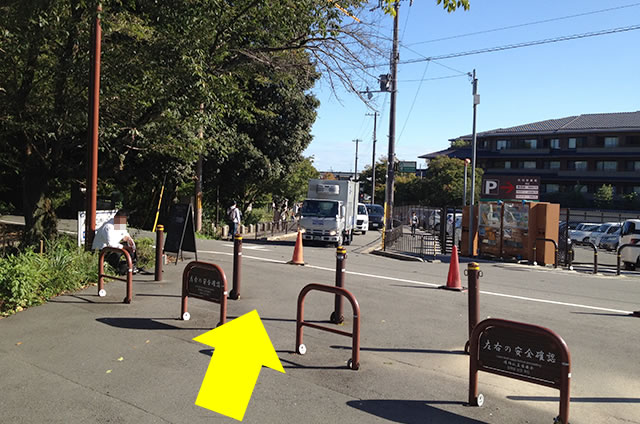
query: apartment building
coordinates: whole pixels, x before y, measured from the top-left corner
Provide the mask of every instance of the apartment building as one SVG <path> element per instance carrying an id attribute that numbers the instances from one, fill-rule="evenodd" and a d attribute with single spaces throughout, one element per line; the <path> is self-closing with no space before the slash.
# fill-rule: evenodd
<path id="1" fill-rule="evenodd" d="M 531 123 L 508 128 L 501 128 L 483 132 L 477 134 L 477 165 L 484 169 L 486 175 L 497 174 L 504 175 L 513 174 L 539 176 L 541 180 L 541 194 L 550 193 L 579 191 L 589 198 L 602 185 L 611 184 L 616 195 L 622 195 L 634 192 L 640 194 L 640 111 L 623 113 L 586 114 Z M 442 155 L 461 158 L 471 157 L 471 148 L 449 149 L 420 156 L 426 160 Z M 471 140 L 471 135 L 466 135 L 455 139 Z"/>

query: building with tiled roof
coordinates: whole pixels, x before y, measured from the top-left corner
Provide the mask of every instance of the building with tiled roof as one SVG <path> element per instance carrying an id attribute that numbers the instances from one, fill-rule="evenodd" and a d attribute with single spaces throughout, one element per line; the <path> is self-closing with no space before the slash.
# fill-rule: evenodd
<path id="1" fill-rule="evenodd" d="M 477 162 L 487 175 L 532 175 L 541 177 L 541 191 L 544 199 L 544 193 L 581 192 L 588 198 L 602 185 L 611 184 L 617 196 L 634 192 L 640 194 L 640 111 L 635 112 L 587 114 L 547 120 L 527 124 L 481 132 L 477 134 Z M 471 156 L 471 147 L 457 149 L 452 148 L 419 156 L 428 160 L 441 155 L 463 158 Z M 471 134 L 453 139 L 471 140 Z"/>

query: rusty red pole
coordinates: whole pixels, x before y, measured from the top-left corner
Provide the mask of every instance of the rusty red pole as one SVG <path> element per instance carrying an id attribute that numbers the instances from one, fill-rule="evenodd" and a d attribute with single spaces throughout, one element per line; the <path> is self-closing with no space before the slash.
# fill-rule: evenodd
<path id="1" fill-rule="evenodd" d="M 155 266 L 154 281 L 162 281 L 163 253 L 164 225 L 158 225 L 156 229 L 156 249 Z"/>
<path id="2" fill-rule="evenodd" d="M 233 278 L 233 287 L 229 295 L 230 298 L 237 301 L 240 297 L 241 271 L 242 247 L 242 237 L 240 234 L 236 234 L 234 237 Z"/>
<path id="3" fill-rule="evenodd" d="M 107 294 L 104 290 L 104 255 L 102 252 L 99 257 L 99 266 L 98 291 L 98 296 L 103 297 Z"/>
<path id="4" fill-rule="evenodd" d="M 336 270 L 335 285 L 339 288 L 344 288 L 344 282 L 346 270 L 346 260 L 347 256 L 346 249 L 340 245 L 336 251 Z M 344 321 L 343 310 L 343 296 L 336 294 L 334 304 L 334 310 L 330 316 L 330 320 L 332 323 L 339 324 Z"/>
<path id="5" fill-rule="evenodd" d="M 479 263 L 472 262 L 468 264 L 467 272 L 468 280 L 468 316 L 469 338 L 465 346 L 465 351 L 469 354 L 469 343 L 473 330 L 479 321 L 479 282 L 480 272 Z"/>
<path id="6" fill-rule="evenodd" d="M 89 110 L 88 147 L 88 156 L 86 190 L 86 210 L 85 233 L 85 250 L 91 250 L 95 232 L 97 193 L 98 153 L 99 106 L 100 86 L 101 33 L 100 16 L 103 7 L 98 2 L 93 34 L 92 47 L 92 59 L 90 67 Z"/>

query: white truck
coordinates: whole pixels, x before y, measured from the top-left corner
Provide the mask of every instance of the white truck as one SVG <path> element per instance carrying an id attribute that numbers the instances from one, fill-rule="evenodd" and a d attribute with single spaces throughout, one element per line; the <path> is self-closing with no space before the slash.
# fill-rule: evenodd
<path id="1" fill-rule="evenodd" d="M 351 181 L 330 180 L 310 179 L 307 197 L 303 203 L 299 221 L 304 241 L 317 241 L 333 243 L 338 247 L 343 244 L 347 245 L 351 243 L 356 222 L 359 190 L 359 183 Z"/>

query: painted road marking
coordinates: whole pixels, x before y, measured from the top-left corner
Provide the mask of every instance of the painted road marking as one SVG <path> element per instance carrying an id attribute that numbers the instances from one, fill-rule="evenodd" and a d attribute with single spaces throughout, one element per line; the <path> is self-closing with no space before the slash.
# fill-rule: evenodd
<path id="1" fill-rule="evenodd" d="M 487 295 L 508 298 L 533 302 L 580 308 L 584 309 L 625 314 L 631 314 L 631 311 L 627 311 L 600 307 L 580 304 L 543 299 L 500 293 L 485 291 L 479 293 Z M 437 284 L 418 281 L 400 278 L 377 275 L 352 271 L 346 271 L 347 274 L 392 281 L 408 283 L 431 287 L 438 287 L 442 284 Z M 252 256 L 245 256 L 243 257 L 268 262 L 286 264 L 286 261 L 270 259 Z M 306 268 L 310 268 L 327 271 L 334 273 L 335 269 L 325 267 L 309 265 L 305 265 Z M 208 251 L 200 251 L 203 253 L 207 253 L 229 255 L 233 253 Z"/>
<path id="2" fill-rule="evenodd" d="M 251 245 L 243 244 L 242 249 L 245 250 L 249 250 L 265 251 L 270 251 L 272 250 L 266 248 L 266 247 L 259 245 Z M 233 248 L 234 244 L 229 243 L 225 243 L 224 246 Z"/>

